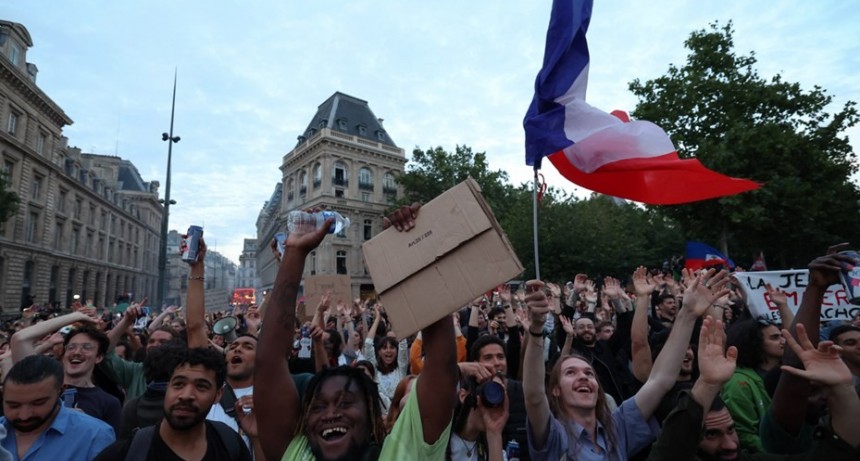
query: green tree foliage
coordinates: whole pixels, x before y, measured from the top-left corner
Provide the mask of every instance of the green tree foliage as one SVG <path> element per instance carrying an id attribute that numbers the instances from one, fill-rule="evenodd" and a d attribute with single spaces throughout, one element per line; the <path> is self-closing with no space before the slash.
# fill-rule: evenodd
<path id="1" fill-rule="evenodd" d="M 713 23 L 709 29 L 694 31 L 684 43 L 690 52 L 683 67 L 672 65 L 664 76 L 643 82 L 635 79 L 628 87 L 640 99 L 633 116 L 654 122 L 668 131 L 682 157 L 696 157 L 707 167 L 731 176 L 749 178 L 765 184 L 759 191 L 686 205 L 653 208 L 660 214 L 678 221 L 688 237 L 716 244 L 725 244 L 738 264 L 748 263 L 762 249 L 772 267 L 804 266 L 830 244 L 845 240 L 860 246 L 860 190 L 849 178 L 856 170 L 856 157 L 843 132 L 858 122 L 858 113 L 854 102 L 849 102 L 833 115 L 825 111 L 833 99 L 819 86 L 805 92 L 799 84 L 787 82 L 779 75 L 764 80 L 755 70 L 755 55 L 741 56 L 733 51 L 733 29 L 730 23 L 724 26 Z"/>
<path id="2" fill-rule="evenodd" d="M 6 178 L 0 173 L 0 223 L 4 222 L 13 216 L 16 212 L 18 208 L 20 200 L 16 193 L 6 190 Z"/>
<path id="3" fill-rule="evenodd" d="M 551 188 L 543 197 L 539 210 L 539 246 L 542 279 L 559 281 L 569 280 L 575 273 L 584 272 L 594 275 L 611 275 L 627 278 L 636 266 L 643 264 L 658 268 L 664 259 L 683 252 L 683 239 L 671 222 L 645 209 L 603 196 L 597 195 L 587 200 L 581 200 Z M 458 146 L 452 155 L 440 147 L 424 151 L 418 148 L 413 151 L 413 160 L 397 181 L 404 186 L 405 194 L 402 204 L 420 201 L 425 203 L 470 176 L 478 182 L 497 219 L 507 235 L 525 268 L 523 278 L 534 278 L 533 203 L 532 184 L 524 184 L 517 187 L 508 184 L 506 172 L 489 170 L 485 153 L 474 153 L 468 146 Z"/>

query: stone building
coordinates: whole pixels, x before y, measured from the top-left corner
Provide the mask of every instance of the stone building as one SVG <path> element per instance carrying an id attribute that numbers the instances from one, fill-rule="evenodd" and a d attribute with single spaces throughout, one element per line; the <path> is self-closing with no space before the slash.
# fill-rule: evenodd
<path id="1" fill-rule="evenodd" d="M 257 251 L 257 243 L 256 239 L 244 239 L 243 246 L 243 251 L 239 258 L 240 263 L 237 272 L 236 287 L 251 288 L 257 288 L 259 284 L 256 273 Z"/>
<path id="2" fill-rule="evenodd" d="M 351 220 L 351 226 L 344 232 L 326 238 L 308 258 L 304 275 L 327 275 L 342 274 L 351 276 L 354 296 L 373 293 L 373 285 L 364 263 L 361 248 L 362 243 L 381 231 L 384 212 L 397 200 L 399 189 L 394 178 L 402 172 L 406 161 L 404 150 L 397 146 L 383 127 L 383 121 L 374 115 L 366 101 L 337 92 L 320 105 L 304 132 L 299 135 L 297 145 L 284 156 L 281 165 L 282 179 L 258 216 L 257 225 L 257 273 L 262 291 L 272 288 L 277 269 L 274 258 L 268 246 L 276 233 L 285 230 L 287 214 L 292 210 L 321 207 L 337 211 Z"/>
<path id="3" fill-rule="evenodd" d="M 37 67 L 26 61 L 26 53 L 33 43 L 27 29 L 21 24 L 0 20 L 0 171 L 9 189 L 21 199 L 17 213 L 0 226 L 0 307 L 5 312 L 16 312 L 19 308 L 32 302 L 42 305 L 68 306 L 76 293 L 84 300 L 92 298 L 98 306 L 110 306 L 120 295 L 131 293 L 136 298 L 154 294 L 157 281 L 157 257 L 162 208 L 158 201 L 158 182 L 145 182 L 133 164 L 119 157 L 81 153 L 79 149 L 69 146 L 61 130 L 73 121 L 67 114 L 36 85 Z"/>

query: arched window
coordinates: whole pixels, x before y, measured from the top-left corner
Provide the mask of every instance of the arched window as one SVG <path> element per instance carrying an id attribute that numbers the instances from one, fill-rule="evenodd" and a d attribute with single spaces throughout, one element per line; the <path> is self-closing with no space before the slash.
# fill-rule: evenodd
<path id="1" fill-rule="evenodd" d="M 294 186 L 295 186 L 293 177 L 289 177 L 287 181 L 287 202 L 291 202 L 294 198 Z"/>
<path id="2" fill-rule="evenodd" d="M 347 267 L 347 252 L 342 250 L 341 251 L 337 251 L 336 256 L 336 268 L 337 274 L 344 274 L 342 275 L 348 274 Z"/>
<path id="3" fill-rule="evenodd" d="M 322 171 L 320 163 L 316 163 L 313 168 L 313 188 L 316 189 L 320 187 L 322 178 Z"/>
<path id="4" fill-rule="evenodd" d="M 348 171 L 346 165 L 340 161 L 336 161 L 333 167 L 332 172 L 332 181 L 334 186 L 339 187 L 348 187 Z"/>
<path id="5" fill-rule="evenodd" d="M 301 197 L 305 197 L 307 192 L 307 174 L 304 170 L 300 173 L 299 180 L 299 196 Z"/>
<path id="6" fill-rule="evenodd" d="M 369 167 L 362 167 L 359 171 L 359 189 L 366 190 L 373 190 L 373 174 Z"/>

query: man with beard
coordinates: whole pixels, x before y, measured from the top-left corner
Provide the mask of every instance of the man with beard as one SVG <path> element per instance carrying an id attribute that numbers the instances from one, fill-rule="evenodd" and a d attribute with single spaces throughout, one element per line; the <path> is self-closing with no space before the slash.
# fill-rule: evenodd
<path id="1" fill-rule="evenodd" d="M 194 348 L 186 350 L 184 355 L 178 357 L 167 387 L 164 403 L 165 417 L 159 424 L 138 430 L 131 438 L 114 443 L 99 454 L 95 461 L 111 461 L 129 459 L 160 461 L 189 460 L 218 461 L 251 461 L 251 455 L 239 435 L 222 423 L 207 421 L 206 416 L 212 407 L 219 401 L 227 369 L 222 356 L 212 349 Z M 248 435 L 256 436 L 253 426 Z M 242 412 L 242 418 L 253 417 Z"/>
<path id="2" fill-rule="evenodd" d="M 13 455 L 13 459 L 32 459 L 82 461 L 90 461 L 105 447 L 112 443 L 115 438 L 113 429 L 107 424 L 81 412 L 62 406 L 60 399 L 63 376 L 63 368 L 56 360 L 42 355 L 32 355 L 21 360 L 12 367 L 4 381 L 3 404 L 5 417 L 0 417 L 0 423 L 5 427 L 7 435 L 0 444 Z"/>
<path id="3" fill-rule="evenodd" d="M 699 461 L 816 461 L 820 460 L 843 461 L 860 459 L 860 427 L 857 423 L 857 416 L 860 412 L 860 400 L 852 388 L 850 371 L 839 358 L 838 349 L 830 341 L 821 342 L 817 348 L 813 346 L 802 324 L 796 324 L 798 342 L 784 329 L 782 334 L 802 362 L 805 369 L 784 366 L 783 371 L 809 381 L 815 381 L 826 387 L 829 395 L 828 404 L 831 414 L 831 426 L 817 428 L 815 436 L 817 440 L 811 451 L 799 455 L 751 454 L 740 450 L 740 443 L 731 414 L 718 398 L 723 385 L 732 378 L 736 364 L 738 351 L 734 346 L 724 353 L 726 341 L 722 323 L 709 317 L 703 324 L 698 350 L 700 375 L 689 394 L 684 392 L 677 406 L 664 421 L 662 431 L 649 456 L 648 461 L 694 460 Z"/>
<path id="4" fill-rule="evenodd" d="M 266 404 L 256 408 L 260 438 L 267 461 L 320 460 L 360 460 L 443 459 L 449 439 L 457 385 L 456 351 L 453 326 L 447 314 L 421 331 L 426 352 L 424 366 L 390 434 L 386 437 L 382 420 L 379 393 L 373 382 L 359 368 L 341 367 L 325 370 L 314 377 L 302 402 L 292 380 L 287 358 L 292 348 L 292 336 L 296 326 L 296 302 L 307 256 L 322 242 L 334 220 L 329 219 L 316 231 L 290 234 L 270 297 L 270 304 L 265 313 L 255 368 L 255 400 Z M 384 228 L 392 225 L 401 232 L 414 229 L 419 204 L 397 210 L 384 221 Z"/>
<path id="5" fill-rule="evenodd" d="M 612 396 L 616 403 L 620 403 L 635 394 L 635 387 L 632 383 L 633 378 L 627 367 L 623 366 L 617 358 L 617 354 L 622 346 L 622 338 L 630 336 L 630 323 L 631 317 L 629 313 L 619 314 L 618 330 L 610 340 L 598 340 L 593 319 L 589 316 L 584 316 L 577 319 L 574 324 L 575 336 L 572 340 L 571 351 L 561 351 L 562 356 L 572 352 L 582 355 L 590 360 L 600 382 L 606 393 Z"/>

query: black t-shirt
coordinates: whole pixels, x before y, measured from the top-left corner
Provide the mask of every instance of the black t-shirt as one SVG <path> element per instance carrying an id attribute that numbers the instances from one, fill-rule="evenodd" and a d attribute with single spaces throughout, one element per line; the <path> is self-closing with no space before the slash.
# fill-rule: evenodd
<path id="1" fill-rule="evenodd" d="M 206 421 L 207 452 L 202 460 L 207 461 L 234 461 L 229 455 L 228 451 L 211 422 Z M 153 436 L 152 443 L 146 457 L 146 461 L 186 461 L 174 453 L 166 444 L 160 436 L 157 429 Z M 130 448 L 132 437 L 114 443 L 103 450 L 93 461 L 121 461 L 125 459 Z M 237 461 L 252 461 L 251 455 L 238 433 L 233 434 L 242 453 Z"/>
<path id="2" fill-rule="evenodd" d="M 82 410 L 84 413 L 99 419 L 105 422 L 113 427 L 114 431 L 118 431 L 122 408 L 119 399 L 98 387 L 84 388 L 73 386 L 67 386 L 76 390 L 75 403 L 75 408 Z"/>

